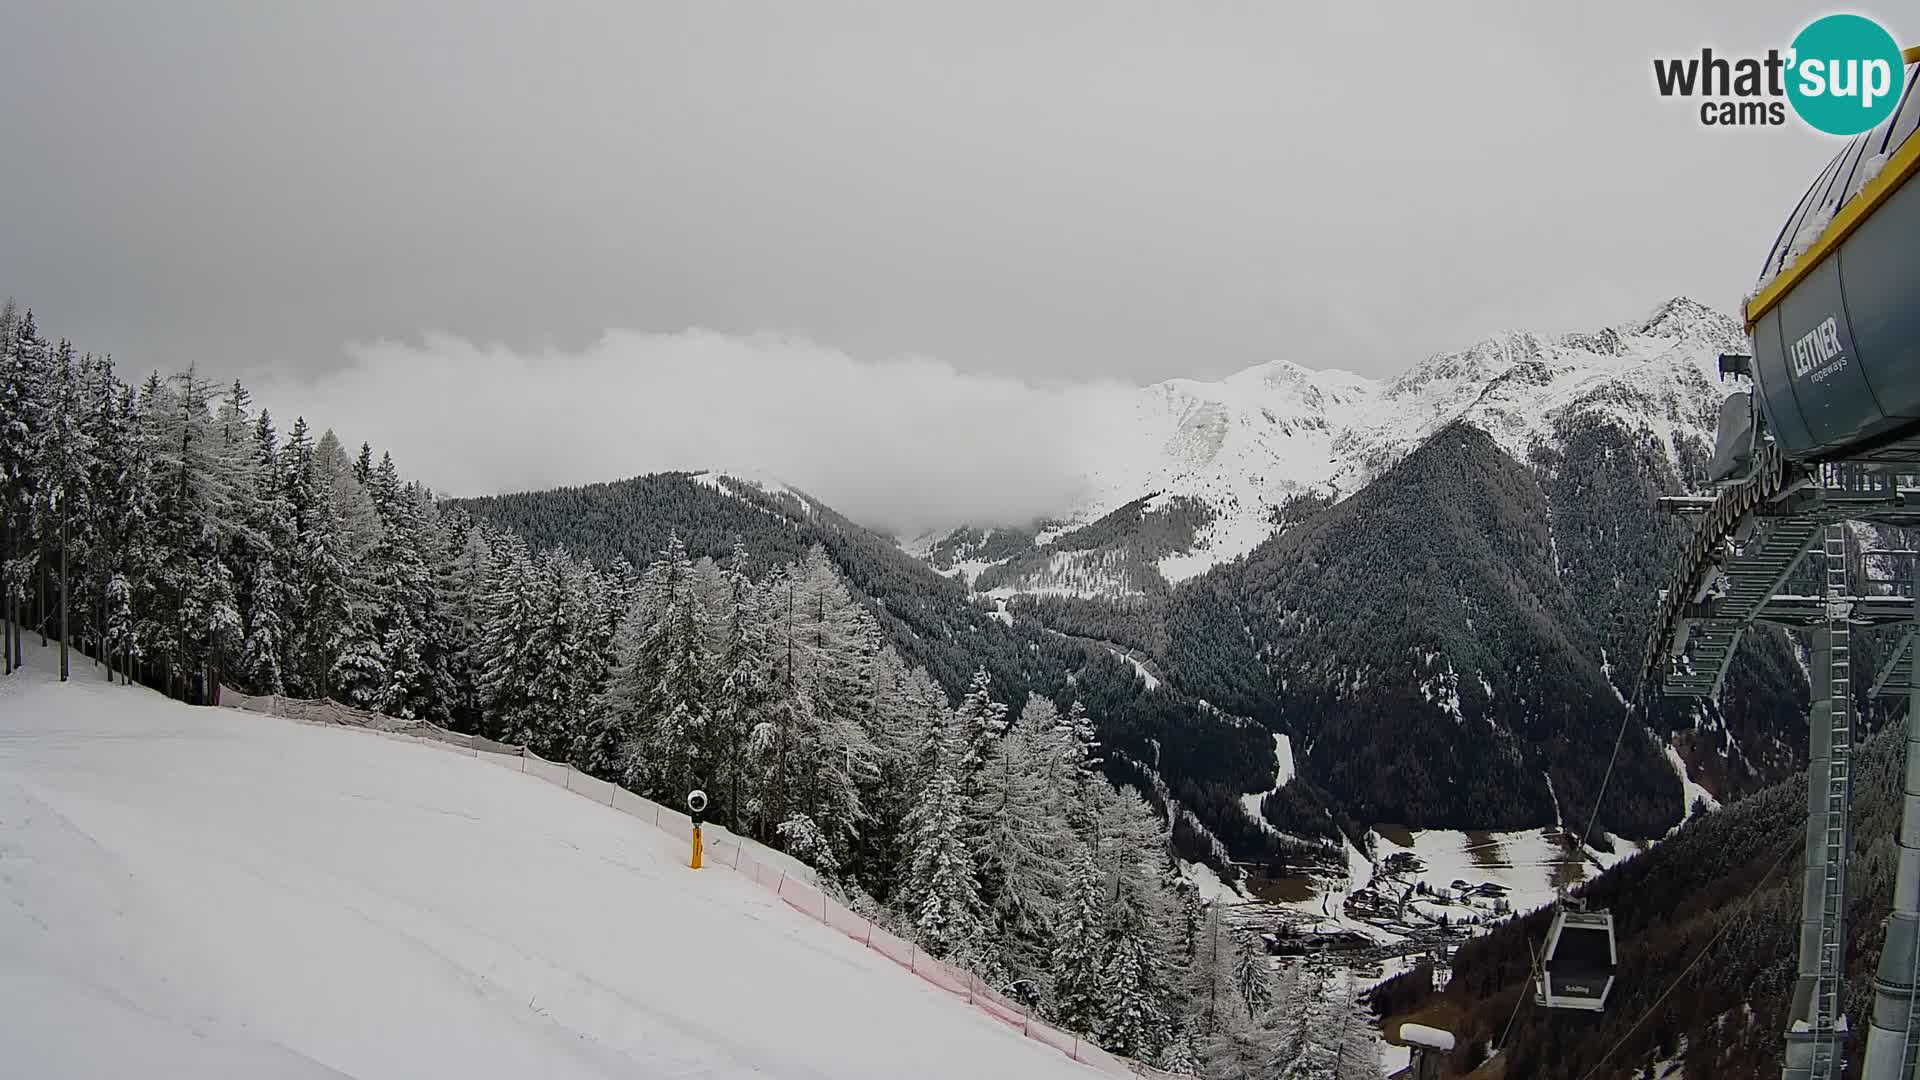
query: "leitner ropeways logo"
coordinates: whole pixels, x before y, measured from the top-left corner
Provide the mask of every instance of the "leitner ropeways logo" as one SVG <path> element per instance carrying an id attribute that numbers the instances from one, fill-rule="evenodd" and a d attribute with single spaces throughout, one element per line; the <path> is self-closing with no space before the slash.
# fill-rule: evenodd
<path id="1" fill-rule="evenodd" d="M 1654 59 L 1655 84 L 1663 97 L 1704 98 L 1699 111 L 1701 123 L 1712 127 L 1779 126 L 1786 122 L 1788 105 L 1808 126 L 1830 135 L 1851 136 L 1874 128 L 1898 106 L 1906 77 L 1901 48 L 1892 35 L 1875 21 L 1856 14 L 1833 14 L 1814 21 L 1798 32 L 1788 50 L 1769 49 L 1763 57 L 1724 57 L 1705 47 L 1697 57 Z"/>

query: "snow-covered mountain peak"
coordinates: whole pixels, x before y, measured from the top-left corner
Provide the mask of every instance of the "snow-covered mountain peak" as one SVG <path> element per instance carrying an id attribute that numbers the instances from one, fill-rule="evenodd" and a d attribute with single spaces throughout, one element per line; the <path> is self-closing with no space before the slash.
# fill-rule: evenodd
<path id="1" fill-rule="evenodd" d="M 1675 297 L 1665 302 L 1629 332 L 1638 336 L 1686 341 L 1721 342 L 1730 348 L 1739 346 L 1746 340 L 1742 324 L 1734 318 L 1687 297 Z"/>
<path id="2" fill-rule="evenodd" d="M 1178 499 L 1187 512 L 1201 503 L 1209 513 L 1186 550 L 1152 555 L 1162 576 L 1174 581 L 1243 555 L 1269 536 L 1295 497 L 1345 498 L 1390 467 L 1435 432 L 1459 419 L 1483 428 L 1508 452 L 1523 462 L 1570 409 L 1597 411 L 1626 426 L 1649 429 L 1672 449 L 1690 435 L 1710 442 L 1718 399 L 1717 356 L 1745 344 L 1740 323 L 1687 297 L 1674 297 L 1643 317 L 1588 331 L 1548 336 L 1525 330 L 1503 330 L 1459 349 L 1434 353 L 1394 379 L 1381 381 L 1338 369 L 1318 370 L 1281 358 L 1214 380 L 1176 379 L 1154 384 L 1092 416 L 1085 437 L 1089 496 L 1068 517 L 1073 524 L 1088 524 L 1151 493 L 1162 497 L 1147 512 Z M 1052 528 L 1041 536 L 1056 548 L 1073 529 Z"/>

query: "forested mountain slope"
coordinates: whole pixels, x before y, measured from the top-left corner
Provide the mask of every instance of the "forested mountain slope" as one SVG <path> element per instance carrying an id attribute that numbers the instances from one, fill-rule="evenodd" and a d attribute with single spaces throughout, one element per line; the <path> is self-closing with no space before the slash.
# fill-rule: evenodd
<path id="1" fill-rule="evenodd" d="M 708 473 L 664 473 L 590 486 L 454 501 L 459 512 L 525 537 L 535 548 L 558 547 L 599 560 L 623 559 L 644 566 L 677 534 L 691 557 L 729 557 L 737 541 L 753 560 L 776 561 L 817 544 L 884 630 L 887 642 L 911 665 L 924 668 L 955 699 L 967 690 L 972 673 L 982 666 L 992 675 L 995 698 L 1014 707 L 1033 691 L 1066 706 L 1071 700 L 1083 702 L 1114 754 L 1108 768 L 1123 771 L 1122 758 L 1155 766 L 1170 793 L 1193 818 L 1180 833 L 1186 857 L 1219 861 L 1206 834 L 1216 836 L 1241 858 L 1276 858 L 1289 848 L 1241 812 L 1238 795 L 1271 785 L 1271 740 L 1263 728 L 1164 687 L 1151 693 L 1134 668 L 1111 651 L 1045 628 L 1033 619 L 1003 617 L 956 582 L 816 500 L 782 485 Z M 1306 835 L 1325 834 L 1326 823 L 1318 820 Z"/>
<path id="2" fill-rule="evenodd" d="M 1688 824 L 1666 841 L 1625 861 L 1576 891 L 1591 904 L 1614 912 L 1619 951 L 1618 983 L 1604 1014 L 1588 1015 L 1521 1005 L 1506 1044 L 1504 1076 L 1546 1080 L 1629 1080 L 1653 1061 L 1684 1056 L 1684 1080 L 1779 1076 L 1783 1032 L 1794 983 L 1805 831 L 1805 777 L 1800 775 Z M 1866 741 L 1855 753 L 1853 861 L 1849 873 L 1846 1013 L 1855 1019 L 1848 1074 L 1857 1072 L 1865 1042 L 1865 1018 L 1891 897 L 1899 817 L 1904 724 L 1897 724 Z M 1462 1073 L 1482 1060 L 1512 1019 L 1530 964 L 1529 944 L 1538 951 L 1550 918 L 1544 911 L 1499 928 L 1461 948 L 1444 994 L 1393 994 L 1392 1011 L 1448 1017 L 1460 1041 L 1452 1065 Z"/>
<path id="3" fill-rule="evenodd" d="M 1175 687 L 1257 717 L 1293 737 L 1303 775 L 1357 819 L 1439 827 L 1495 828 L 1543 825 L 1588 813 L 1632 688 L 1612 681 L 1644 639 L 1652 595 L 1686 527 L 1658 511 L 1657 497 L 1682 487 L 1653 439 L 1586 412 L 1562 416 L 1555 439 L 1523 466 L 1478 428 L 1462 421 L 1443 430 L 1365 489 L 1276 536 L 1246 558 L 1175 590 L 1168 615 L 1167 666 Z M 1622 836 L 1657 837 L 1682 816 L 1681 777 L 1645 725 L 1662 738 L 1684 729 L 1695 761 L 1712 760 L 1723 798 L 1782 776 L 1804 744 L 1805 681 L 1782 635 L 1760 629 L 1749 636 L 1723 704 L 1709 709 L 1657 699 L 1630 726 L 1601 817 L 1605 828 Z"/>

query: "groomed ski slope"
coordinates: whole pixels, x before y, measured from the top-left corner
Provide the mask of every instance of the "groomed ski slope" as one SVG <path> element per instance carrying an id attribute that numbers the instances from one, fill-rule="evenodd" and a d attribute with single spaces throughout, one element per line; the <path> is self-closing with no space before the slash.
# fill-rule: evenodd
<path id="1" fill-rule="evenodd" d="M 431 747 L 229 710 L 187 707 L 138 688 L 108 688 L 84 661 L 66 686 L 32 669 L 0 682 L 0 1044 L 8 1077 L 212 1080 L 634 1078 L 1091 1078 L 1100 1075 L 940 991 L 724 868 L 686 869 L 685 844 L 640 821 L 533 778 Z"/>

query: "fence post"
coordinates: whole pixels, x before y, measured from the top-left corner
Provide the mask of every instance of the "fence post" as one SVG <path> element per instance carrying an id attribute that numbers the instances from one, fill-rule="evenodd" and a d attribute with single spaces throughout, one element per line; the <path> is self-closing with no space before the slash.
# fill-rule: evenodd
<path id="1" fill-rule="evenodd" d="M 783 891 L 786 874 L 783 869 L 781 876 L 781 878 L 776 888 L 776 896 L 781 896 Z"/>
<path id="2" fill-rule="evenodd" d="M 1070 1056 L 1074 1061 L 1079 1062 L 1078 1051 L 1080 1040 L 1076 1034 Z"/>
<path id="3" fill-rule="evenodd" d="M 910 943 L 910 965 L 909 963 L 910 972 L 917 972 L 917 946 Z"/>
<path id="4" fill-rule="evenodd" d="M 871 944 L 872 934 L 874 927 L 870 921 L 867 925 L 867 932 L 864 945 L 871 950 Z"/>
<path id="5" fill-rule="evenodd" d="M 520 770 L 523 775 L 526 771 L 526 752 L 525 747 L 518 748 L 521 763 Z"/>
<path id="6" fill-rule="evenodd" d="M 656 811 L 653 823 L 656 828 L 658 829 L 661 810 L 660 804 L 655 803 Z"/>

